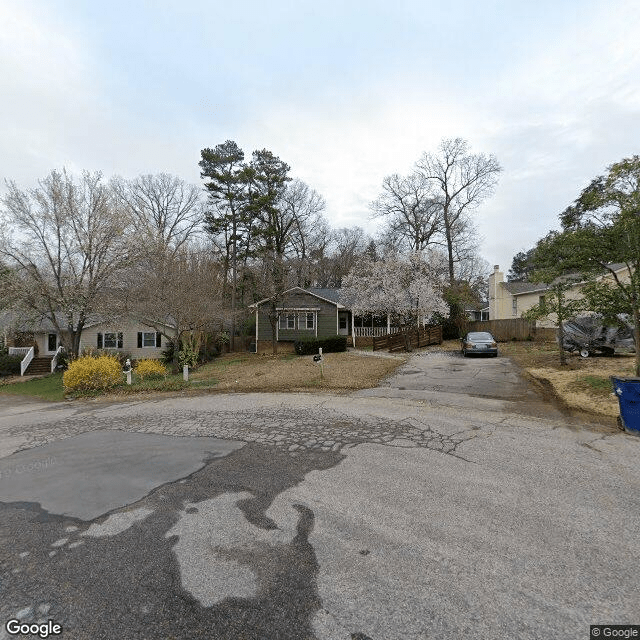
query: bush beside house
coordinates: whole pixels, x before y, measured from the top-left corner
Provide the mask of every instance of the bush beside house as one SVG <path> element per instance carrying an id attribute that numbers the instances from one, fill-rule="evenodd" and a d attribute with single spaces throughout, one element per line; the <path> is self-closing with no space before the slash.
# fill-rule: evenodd
<path id="1" fill-rule="evenodd" d="M 318 353 L 319 348 L 323 348 L 323 353 L 338 352 L 342 352 L 346 351 L 347 343 L 347 336 L 341 335 L 336 335 L 323 338 L 311 338 L 296 340 L 294 344 L 295 353 L 299 355 L 309 355 Z"/>

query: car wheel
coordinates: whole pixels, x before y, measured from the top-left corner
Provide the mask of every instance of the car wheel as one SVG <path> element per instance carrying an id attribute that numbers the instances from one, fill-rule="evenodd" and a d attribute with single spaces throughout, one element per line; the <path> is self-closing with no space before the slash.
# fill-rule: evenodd
<path id="1" fill-rule="evenodd" d="M 590 356 L 590 351 L 586 348 L 582 348 L 579 353 L 582 358 L 586 358 Z"/>

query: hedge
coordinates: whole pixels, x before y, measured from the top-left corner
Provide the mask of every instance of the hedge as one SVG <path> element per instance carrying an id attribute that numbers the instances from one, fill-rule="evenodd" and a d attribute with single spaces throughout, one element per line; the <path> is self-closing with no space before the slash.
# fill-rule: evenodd
<path id="1" fill-rule="evenodd" d="M 12 356 L 4 354 L 0 354 L 0 375 L 20 375 L 20 368 L 22 357 L 18 356 Z"/>
<path id="2" fill-rule="evenodd" d="M 296 340 L 294 344 L 295 352 L 299 355 L 309 355 L 318 353 L 319 348 L 323 348 L 323 353 L 338 352 L 346 351 L 347 343 L 347 337 L 342 335 L 337 335 L 324 338 L 312 338 Z"/>

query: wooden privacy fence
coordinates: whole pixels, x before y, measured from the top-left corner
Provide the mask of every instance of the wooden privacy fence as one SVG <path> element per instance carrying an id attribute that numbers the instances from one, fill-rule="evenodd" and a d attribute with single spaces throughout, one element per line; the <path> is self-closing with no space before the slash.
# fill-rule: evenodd
<path id="1" fill-rule="evenodd" d="M 507 319 L 468 322 L 467 331 L 487 331 L 491 333 L 497 341 L 522 340 L 532 339 L 536 337 L 537 330 L 534 322 L 530 322 L 522 318 Z"/>
<path id="2" fill-rule="evenodd" d="M 387 348 L 389 352 L 405 350 L 407 345 L 411 348 L 418 348 L 433 344 L 442 344 L 442 326 L 426 328 L 414 328 L 380 337 L 373 337 L 373 351 Z"/>

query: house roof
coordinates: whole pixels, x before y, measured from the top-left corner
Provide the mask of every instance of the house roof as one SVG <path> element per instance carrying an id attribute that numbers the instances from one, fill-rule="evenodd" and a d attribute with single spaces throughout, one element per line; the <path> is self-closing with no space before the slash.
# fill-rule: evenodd
<path id="1" fill-rule="evenodd" d="M 285 295 L 293 291 L 298 290 L 335 305 L 339 308 L 345 308 L 339 301 L 339 289 L 324 289 L 314 288 L 306 289 L 296 286 L 284 291 L 281 295 Z M 249 305 L 249 308 L 257 307 L 272 299 L 269 297 Z"/>
<path id="2" fill-rule="evenodd" d="M 538 291 L 543 291 L 548 289 L 548 285 L 541 283 L 517 282 L 504 282 L 503 285 L 507 291 L 513 295 L 516 295 Z"/>
<path id="3" fill-rule="evenodd" d="M 306 290 L 309 291 L 308 292 L 330 301 L 337 303 L 340 303 L 339 294 L 340 296 L 340 289 L 334 288 L 310 288 Z"/>
<path id="4" fill-rule="evenodd" d="M 504 282 L 502 283 L 506 290 L 513 295 L 517 295 L 547 290 L 549 285 L 542 283 L 519 282 L 516 281 L 512 282 Z M 576 281 L 577 284 L 581 277 L 578 273 L 558 277 L 554 282 L 572 279 Z M 622 263 L 612 263 L 607 266 L 617 272 L 626 269 L 626 264 Z"/>
<path id="5" fill-rule="evenodd" d="M 56 332 L 56 328 L 49 317 L 44 317 L 28 319 L 20 319 L 19 317 L 8 312 L 0 318 L 0 326 L 12 327 L 14 330 L 26 332 L 45 333 L 49 333 Z M 96 316 L 90 316 L 84 324 L 84 329 L 106 323 L 117 324 L 118 320 Z M 55 317 L 59 325 L 64 328 L 67 324 L 65 315 L 61 312 L 55 312 Z M 171 324 L 164 322 L 152 323 L 172 328 Z M 140 319 L 140 324 L 150 326 L 152 325 Z"/>

